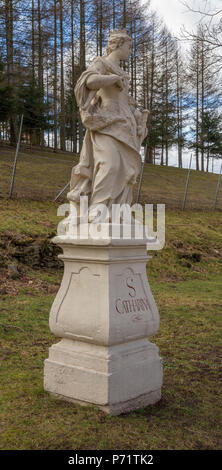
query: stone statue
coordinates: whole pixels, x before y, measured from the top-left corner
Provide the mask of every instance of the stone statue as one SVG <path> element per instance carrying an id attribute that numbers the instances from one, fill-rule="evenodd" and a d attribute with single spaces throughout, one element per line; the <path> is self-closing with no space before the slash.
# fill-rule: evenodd
<path id="1" fill-rule="evenodd" d="M 82 236 L 74 236 L 68 229 L 66 234 L 55 237 L 52 241 L 63 249 L 63 254 L 58 255 L 64 262 L 64 274 L 62 282 L 51 309 L 49 322 L 51 331 L 60 338 L 59 342 L 51 346 L 44 367 L 44 389 L 57 398 L 80 404 L 92 403 L 107 413 L 118 415 L 155 403 L 161 398 L 162 376 L 162 362 L 156 345 L 146 339 L 156 334 L 159 324 L 158 310 L 151 292 L 146 274 L 147 250 L 145 237 L 117 237 L 110 233 L 113 224 L 103 223 L 109 229 L 107 237 L 101 236 L 93 238 L 87 227 Z M 75 90 L 77 100 L 86 132 L 79 164 L 72 170 L 71 189 L 68 195 L 70 202 L 70 224 L 80 231 L 85 225 L 91 228 L 98 224 L 84 222 L 78 214 L 78 206 L 81 196 L 89 196 L 89 222 L 95 222 L 99 204 L 103 204 L 109 215 L 112 204 L 132 204 L 132 189 L 141 168 L 140 145 L 146 134 L 146 124 L 148 111 L 139 111 L 136 102 L 128 94 L 128 76 L 120 67 L 120 61 L 126 59 L 130 53 L 131 41 L 125 30 L 111 33 L 108 44 L 107 55 L 96 58 L 78 80 Z M 118 227 L 133 227 L 133 223 L 126 224 L 122 223 Z"/>
<path id="2" fill-rule="evenodd" d="M 80 196 L 89 196 L 89 221 L 93 219 L 96 214 L 96 205 L 102 203 L 110 209 L 113 203 L 118 204 L 132 204 L 132 190 L 141 168 L 140 146 L 147 133 L 146 124 L 148 114 L 147 110 L 140 111 L 136 102 L 128 93 L 129 83 L 129 76 L 120 67 L 120 61 L 127 59 L 131 51 L 131 39 L 125 30 L 111 32 L 108 42 L 106 55 L 94 59 L 89 67 L 80 77 L 75 88 L 75 92 L 77 103 L 80 109 L 81 118 L 86 130 L 79 164 L 72 169 L 71 189 L 67 196 L 69 201 L 78 206 Z"/>

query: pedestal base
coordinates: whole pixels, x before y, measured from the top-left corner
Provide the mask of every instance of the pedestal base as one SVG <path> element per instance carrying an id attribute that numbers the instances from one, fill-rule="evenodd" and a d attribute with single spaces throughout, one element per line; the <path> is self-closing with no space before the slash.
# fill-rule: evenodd
<path id="1" fill-rule="evenodd" d="M 45 390 L 62 399 L 83 404 L 96 404 L 104 411 L 111 414 L 118 414 L 126 412 L 155 403 L 161 398 L 162 372 L 161 360 L 158 354 L 158 348 L 146 339 L 131 342 L 126 344 L 107 347 L 64 339 L 59 343 L 52 346 L 49 351 L 49 357 L 45 362 L 45 373 L 44 384 Z"/>
<path id="2" fill-rule="evenodd" d="M 65 267 L 63 280 L 50 313 L 50 328 L 55 335 L 63 339 L 49 349 L 49 358 L 45 361 L 44 378 L 44 390 L 64 400 L 88 404 L 95 404 L 109 414 L 119 414 L 152 404 L 159 400 L 161 396 L 162 374 L 162 365 L 157 346 L 149 342 L 147 338 L 155 334 L 159 325 L 158 311 L 149 286 L 146 274 L 147 255 L 145 242 L 117 240 L 94 241 L 82 240 L 75 241 L 58 237 L 54 240 L 63 250 L 64 254 L 60 255 Z"/>

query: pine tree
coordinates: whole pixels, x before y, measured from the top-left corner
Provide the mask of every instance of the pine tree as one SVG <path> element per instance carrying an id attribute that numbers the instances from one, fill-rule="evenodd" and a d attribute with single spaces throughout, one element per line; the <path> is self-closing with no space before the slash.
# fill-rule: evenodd
<path id="1" fill-rule="evenodd" d="M 31 76 L 27 81 L 18 88 L 18 105 L 17 109 L 19 115 L 24 114 L 23 125 L 23 130 L 26 134 L 30 136 L 30 142 L 33 144 L 39 144 L 39 134 L 35 131 L 41 129 L 42 135 L 44 135 L 44 130 L 48 130 L 47 113 L 47 104 L 42 102 L 42 93 L 37 83 L 33 85 Z"/>
<path id="2" fill-rule="evenodd" d="M 204 152 L 207 156 L 207 166 L 206 171 L 209 172 L 209 161 L 211 157 L 222 158 L 222 116 L 219 112 L 211 111 L 206 111 L 202 117 L 202 127 L 205 139 L 204 144 Z"/>
<path id="3" fill-rule="evenodd" d="M 204 160 L 206 152 L 206 137 L 204 129 L 204 117 L 207 111 L 211 112 L 220 106 L 221 98 L 220 84 L 215 73 L 216 58 L 212 53 L 204 40 L 204 31 L 202 27 L 199 27 L 198 32 L 198 36 L 191 50 L 190 71 L 189 82 L 190 80 L 190 92 L 193 96 L 193 102 L 195 111 L 195 115 L 193 120 L 195 124 L 195 129 L 191 128 L 193 135 L 190 142 L 190 147 L 195 149 L 196 155 L 196 169 L 203 171 L 205 170 Z M 201 165 L 199 165 L 199 155 L 201 155 Z"/>
<path id="4" fill-rule="evenodd" d="M 14 109 L 14 98 L 13 89 L 8 83 L 6 69 L 5 65 L 1 59 L 0 60 L 0 121 L 3 122 L 7 122 L 9 118 L 13 115 Z"/>

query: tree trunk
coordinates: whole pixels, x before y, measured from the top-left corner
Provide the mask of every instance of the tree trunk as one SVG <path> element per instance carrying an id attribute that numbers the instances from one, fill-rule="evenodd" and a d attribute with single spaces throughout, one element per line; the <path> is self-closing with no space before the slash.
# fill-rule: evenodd
<path id="1" fill-rule="evenodd" d="M 134 93 L 135 101 L 137 98 L 137 68 L 136 51 L 136 22 L 134 19 Z"/>
<path id="2" fill-rule="evenodd" d="M 183 158 L 182 154 L 183 148 L 183 112 L 183 91 L 182 86 L 181 84 L 180 93 L 180 114 L 179 118 L 180 134 L 180 143 L 179 154 L 180 168 L 183 168 Z"/>
<path id="3" fill-rule="evenodd" d="M 32 81 L 33 87 L 35 84 L 35 13 L 34 4 L 34 0 L 32 0 Z"/>
<path id="4" fill-rule="evenodd" d="M 165 84 L 166 90 L 166 101 L 165 105 L 166 107 L 165 126 L 165 136 L 166 156 L 166 166 L 168 166 L 168 156 L 169 148 L 168 135 L 169 115 L 169 109 L 168 111 L 169 105 L 169 98 L 168 75 L 168 39 L 166 36 L 165 60 L 165 74 L 166 80 Z"/>
<path id="5" fill-rule="evenodd" d="M 154 40 L 154 33 L 153 35 L 152 47 L 151 62 L 150 81 L 150 91 L 149 110 L 150 112 L 148 116 L 148 140 L 151 131 L 152 123 L 153 104 L 154 88 L 154 81 L 155 63 L 155 59 Z M 146 158 L 146 162 L 152 164 L 153 162 L 153 156 L 152 147 L 148 145 L 148 150 Z M 147 72 L 148 74 L 148 69 Z"/>
<path id="6" fill-rule="evenodd" d="M 115 0 L 113 0 L 112 4 L 113 2 L 113 31 L 116 27 L 116 9 Z"/>
<path id="7" fill-rule="evenodd" d="M 204 62 L 204 44 L 202 39 L 201 58 L 201 171 L 205 172 L 204 171 L 204 125 L 203 121 L 204 117 L 204 109 L 205 91 L 205 81 L 204 70 L 205 66 Z"/>
<path id="8" fill-rule="evenodd" d="M 50 147 L 50 140 L 49 123 L 50 119 L 49 112 L 49 71 L 48 56 L 47 58 L 47 73 L 46 90 L 47 106 L 47 120 L 48 128 L 47 132 L 48 142 L 47 146 Z"/>
<path id="9" fill-rule="evenodd" d="M 177 137 L 178 157 L 178 167 L 182 169 L 182 94 L 181 85 L 180 68 L 179 55 L 177 50 L 176 61 L 177 82 Z"/>
<path id="10" fill-rule="evenodd" d="M 82 73 L 85 69 L 85 0 L 80 0 L 80 73 Z"/>
<path id="11" fill-rule="evenodd" d="M 71 30 L 72 50 L 72 81 L 71 79 L 72 87 L 72 130 L 71 134 L 73 139 L 73 152 L 76 153 L 77 151 L 77 142 L 76 121 L 76 105 L 74 89 L 75 85 L 75 55 L 74 34 L 74 0 L 71 0 Z"/>
<path id="12" fill-rule="evenodd" d="M 41 112 L 42 105 L 44 101 L 44 95 L 43 74 L 43 59 L 42 42 L 42 38 L 41 17 L 41 0 L 38 0 L 37 10 L 38 14 L 38 84 L 40 92 L 40 103 L 39 114 L 40 116 Z M 38 145 L 39 143 L 42 147 L 44 143 L 44 134 L 42 129 L 40 128 L 38 132 Z"/>
<path id="13" fill-rule="evenodd" d="M 12 88 L 14 83 L 14 45 L 13 36 L 14 22 L 13 1 L 11 0 L 5 0 L 5 18 L 6 40 L 7 62 L 7 75 L 8 83 Z M 17 138 L 17 134 L 16 117 L 11 115 L 9 120 L 10 132 L 10 144 L 13 145 L 16 143 Z"/>
<path id="14" fill-rule="evenodd" d="M 85 69 L 85 2 L 84 0 L 80 0 L 80 65 L 80 75 Z M 79 139 L 79 151 L 81 151 L 82 144 L 83 140 L 83 127 L 79 111 L 78 114 L 78 119 Z"/>
<path id="15" fill-rule="evenodd" d="M 161 152 L 161 166 L 165 165 L 164 164 L 164 146 L 163 141 L 163 137 L 162 135 L 162 139 Z"/>
<path id="16" fill-rule="evenodd" d="M 196 58 L 196 170 L 200 171 L 199 170 L 199 48 L 198 43 L 197 41 Z"/>
<path id="17" fill-rule="evenodd" d="M 132 40 L 132 46 L 131 61 L 131 96 L 135 95 L 134 94 L 134 63 L 133 48 L 134 44 Z M 132 19 L 131 17 L 130 26 L 130 35 L 133 40 L 133 30 Z"/>
<path id="18" fill-rule="evenodd" d="M 103 0 L 100 0 L 99 5 L 99 53 L 101 57 L 103 53 Z"/>
<path id="19" fill-rule="evenodd" d="M 208 173 L 209 172 L 209 168 L 210 154 L 210 148 L 208 143 L 207 152 L 207 165 L 206 172 Z"/>
<path id="20" fill-rule="evenodd" d="M 54 104 L 53 102 L 54 110 L 54 151 L 57 152 L 58 148 L 57 127 L 57 0 L 54 0 L 54 73 L 53 94 L 53 98 Z"/>
<path id="21" fill-rule="evenodd" d="M 65 127 L 65 102 L 64 81 L 64 67 L 63 46 L 63 0 L 59 0 L 60 14 L 60 68 L 60 109 L 60 147 L 62 151 L 66 151 Z"/>

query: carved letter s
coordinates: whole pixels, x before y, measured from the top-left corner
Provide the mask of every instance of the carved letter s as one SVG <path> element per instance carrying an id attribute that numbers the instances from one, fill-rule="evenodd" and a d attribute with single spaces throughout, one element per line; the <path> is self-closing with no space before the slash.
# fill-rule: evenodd
<path id="1" fill-rule="evenodd" d="M 130 297 L 136 297 L 136 289 L 130 284 L 129 283 L 129 282 L 133 283 L 133 279 L 129 277 L 129 278 L 126 279 L 126 283 L 127 287 L 133 291 L 132 294 L 130 291 L 129 293 Z"/>

